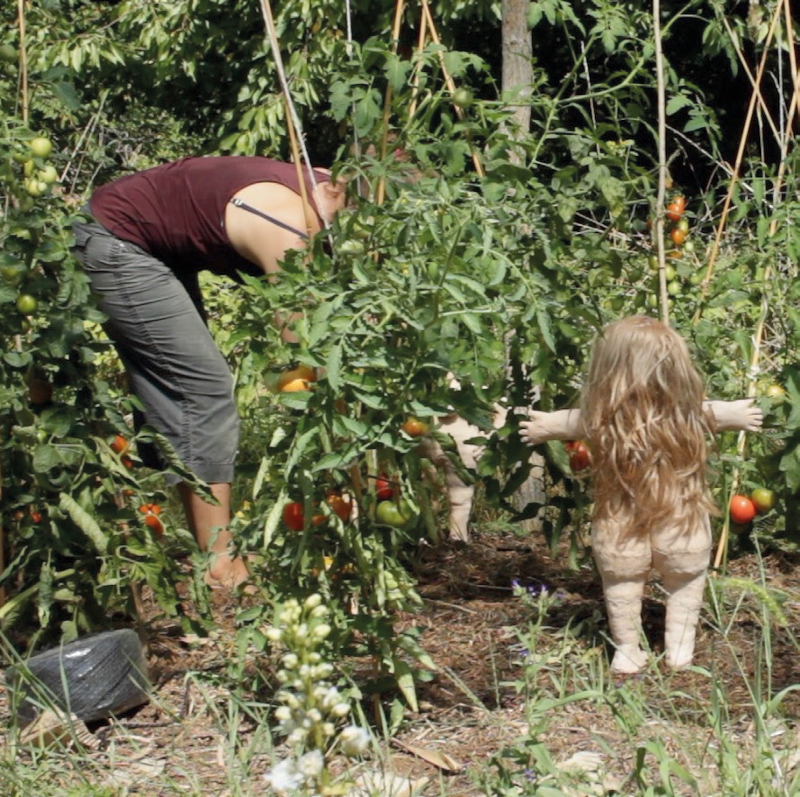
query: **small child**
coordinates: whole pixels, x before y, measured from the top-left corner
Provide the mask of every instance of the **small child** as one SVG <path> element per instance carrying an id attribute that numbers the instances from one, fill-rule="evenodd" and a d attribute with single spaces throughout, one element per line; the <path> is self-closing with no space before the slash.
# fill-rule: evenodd
<path id="1" fill-rule="evenodd" d="M 709 516 L 716 510 L 706 483 L 707 438 L 718 430 L 760 430 L 763 412 L 749 399 L 733 401 L 705 401 L 703 383 L 691 360 L 686 343 L 676 332 L 655 319 L 635 315 L 609 324 L 595 341 L 579 408 L 552 412 L 528 411 L 529 419 L 520 423 L 521 440 L 533 446 L 548 440 L 586 440 L 591 447 L 594 508 L 592 523 L 592 549 L 602 580 L 611 633 L 617 649 L 611 667 L 615 673 L 636 673 L 645 666 L 647 655 L 640 645 L 642 597 L 651 566 L 660 572 L 667 595 L 665 645 L 667 665 L 676 670 L 691 665 L 712 541 Z"/>

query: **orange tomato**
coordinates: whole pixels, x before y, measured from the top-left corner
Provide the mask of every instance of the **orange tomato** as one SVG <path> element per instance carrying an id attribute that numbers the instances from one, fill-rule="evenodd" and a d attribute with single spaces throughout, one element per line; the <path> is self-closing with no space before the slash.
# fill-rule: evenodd
<path id="1" fill-rule="evenodd" d="M 279 376 L 277 383 L 277 388 L 278 392 L 293 392 L 309 389 L 308 383 L 315 382 L 317 378 L 315 369 L 309 366 L 301 365 L 296 368 L 285 371 Z"/>
<path id="2" fill-rule="evenodd" d="M 407 435 L 414 438 L 424 436 L 428 431 L 428 425 L 422 421 L 414 417 L 410 417 L 402 424 L 401 428 Z"/>
<path id="3" fill-rule="evenodd" d="M 114 439 L 110 445 L 111 449 L 116 453 L 121 454 L 128 450 L 129 444 L 128 440 L 121 434 L 117 434 Z"/>
<path id="4" fill-rule="evenodd" d="M 682 229 L 678 227 L 672 229 L 669 234 L 672 241 L 676 246 L 682 245 L 686 237 L 686 232 Z"/>
<path id="5" fill-rule="evenodd" d="M 147 514 L 144 519 L 145 524 L 154 531 L 155 535 L 162 536 L 164 532 L 162 523 L 156 514 Z"/>

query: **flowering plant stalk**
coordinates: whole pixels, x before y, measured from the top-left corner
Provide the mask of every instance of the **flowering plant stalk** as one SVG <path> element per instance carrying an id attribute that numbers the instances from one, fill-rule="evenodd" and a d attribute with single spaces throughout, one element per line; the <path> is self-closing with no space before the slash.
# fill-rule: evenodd
<path id="1" fill-rule="evenodd" d="M 366 753 L 371 738 L 368 731 L 354 724 L 342 726 L 351 711 L 349 700 L 329 680 L 334 671 L 333 665 L 323 659 L 325 643 L 332 631 L 329 621 L 329 610 L 318 593 L 313 593 L 302 602 L 292 599 L 277 607 L 273 624 L 264 634 L 277 650 L 282 650 L 277 678 L 281 685 L 275 696 L 281 705 L 275 711 L 279 733 L 285 736 L 290 751 L 287 757 L 279 761 L 266 775 L 267 783 L 278 793 L 299 793 L 321 797 L 342 793 L 342 786 L 333 784 L 328 765 L 330 755 L 338 751 L 351 758 Z"/>

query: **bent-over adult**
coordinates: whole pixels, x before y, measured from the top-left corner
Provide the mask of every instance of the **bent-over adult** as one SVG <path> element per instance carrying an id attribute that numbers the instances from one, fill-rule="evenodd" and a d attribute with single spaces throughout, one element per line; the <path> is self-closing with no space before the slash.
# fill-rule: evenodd
<path id="1" fill-rule="evenodd" d="M 233 587 L 250 577 L 244 559 L 233 555 L 230 530 L 231 492 L 239 434 L 239 422 L 230 370 L 207 328 L 197 274 L 204 270 L 236 278 L 239 273 L 275 277 L 288 250 L 301 248 L 330 221 L 344 203 L 344 188 L 325 170 L 314 170 L 315 187 L 307 168 L 302 169 L 306 197 L 313 213 L 306 213 L 297 166 L 262 157 L 240 156 L 189 157 L 122 177 L 95 190 L 86 208 L 91 219 L 75 225 L 75 255 L 88 275 L 102 311 L 108 316 L 104 326 L 127 371 L 131 389 L 144 407 L 143 420 L 167 437 L 187 467 L 208 485 L 218 504 L 205 501 L 175 476 L 167 482 L 177 484 L 189 524 L 200 546 L 212 553 L 206 581 Z M 155 451 L 144 458 L 150 467 L 164 467 Z"/>

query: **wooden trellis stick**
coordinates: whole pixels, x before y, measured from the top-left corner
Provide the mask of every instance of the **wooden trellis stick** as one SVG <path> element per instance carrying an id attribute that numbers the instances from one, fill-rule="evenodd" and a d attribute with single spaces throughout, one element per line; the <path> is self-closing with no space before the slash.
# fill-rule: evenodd
<path id="1" fill-rule="evenodd" d="M 653 0 L 653 23 L 657 87 L 658 131 L 657 141 L 658 151 L 658 173 L 657 208 L 654 229 L 655 240 L 657 249 L 661 319 L 665 326 L 669 326 L 669 298 L 667 287 L 664 242 L 664 210 L 666 191 L 667 163 L 666 154 L 666 126 L 665 91 L 663 53 L 660 20 L 661 16 L 660 0 Z"/>
<path id="2" fill-rule="evenodd" d="M 381 135 L 381 146 L 380 155 L 383 160 L 386 157 L 388 149 L 388 135 L 389 119 L 391 111 L 392 90 L 391 85 L 387 84 L 384 100 Z M 397 0 L 395 8 L 395 13 L 392 31 L 392 52 L 396 53 L 397 51 L 404 7 L 404 0 Z M 385 198 L 385 177 L 381 176 L 379 180 L 376 192 L 376 204 L 382 205 Z"/>
<path id="3" fill-rule="evenodd" d="M 316 181 L 308 152 L 302 137 L 302 126 L 296 112 L 291 96 L 280 51 L 280 47 L 273 16 L 269 0 L 260 0 L 262 12 L 273 57 L 287 110 L 287 127 L 294 152 L 296 147 L 302 150 L 304 162 L 311 178 L 315 200 L 322 219 L 323 225 L 326 229 L 330 226 L 330 220 L 326 218 L 323 209 L 323 205 L 316 185 Z M 301 197 L 305 189 L 305 181 L 300 179 Z M 298 152 L 295 162 L 300 164 L 301 160 Z M 304 198 L 304 211 L 308 212 L 307 203 Z"/>
<path id="4" fill-rule="evenodd" d="M 780 139 L 782 156 L 773 193 L 777 205 L 786 167 L 786 161 L 793 120 L 797 112 L 800 89 L 800 78 L 794 53 L 790 0 L 786 0 L 778 6 L 770 32 L 769 41 L 774 30 L 778 12 L 784 10 L 790 57 L 793 87 L 793 92 L 784 132 Z M 765 289 L 761 297 L 759 317 L 754 335 L 750 363 L 747 396 L 752 398 L 756 392 L 756 371 L 759 364 L 763 339 L 769 308 L 769 300 Z M 726 515 L 713 566 L 718 569 L 726 552 L 729 535 L 730 518 Z M 737 454 L 740 459 L 745 455 L 747 443 L 747 432 L 741 431 L 737 441 Z M 730 494 L 736 493 L 742 475 L 738 467 L 733 474 Z M 763 285 L 768 285 L 772 275 L 772 264 L 768 263 L 764 270 Z M 773 212 L 773 218 L 770 224 L 769 235 L 773 236 L 777 229 L 777 221 Z M 756 84 L 754 91 L 760 98 L 761 94 Z M 743 134 L 743 139 L 747 136 L 747 126 Z M 738 165 L 731 182 L 738 173 Z M 740 153 L 743 148 L 740 141 Z M 732 195 L 729 190 L 728 199 Z M 706 275 L 710 280 L 710 272 Z M 762 65 L 766 56 L 766 49 Z"/>
<path id="5" fill-rule="evenodd" d="M 428 3 L 428 0 L 422 0 L 422 11 L 426 21 L 432 39 L 437 45 L 441 44 L 434 21 L 432 17 Z M 473 162 L 477 174 L 481 177 L 485 176 L 485 172 L 482 165 L 478 152 L 472 143 L 471 138 L 467 132 L 466 137 L 470 147 Z M 456 90 L 456 85 L 449 73 L 446 66 L 443 53 L 439 51 L 438 56 L 447 87 L 453 94 Z M 456 114 L 460 120 L 464 120 L 464 112 L 462 108 L 454 105 Z"/>
<path id="6" fill-rule="evenodd" d="M 706 272 L 701 283 L 700 300 L 697 310 L 693 319 L 693 324 L 697 323 L 701 316 L 702 301 L 707 294 L 720 246 L 722 234 L 725 228 L 735 187 L 738 180 L 747 140 L 755 109 L 758 94 L 754 91 L 751 98 L 746 117 L 728 192 L 725 199 L 720 219 L 713 243 Z M 760 85 L 766 65 L 769 45 L 772 40 L 781 10 L 781 4 L 777 5 L 764 45 L 764 52 L 756 76 L 756 84 Z"/>

